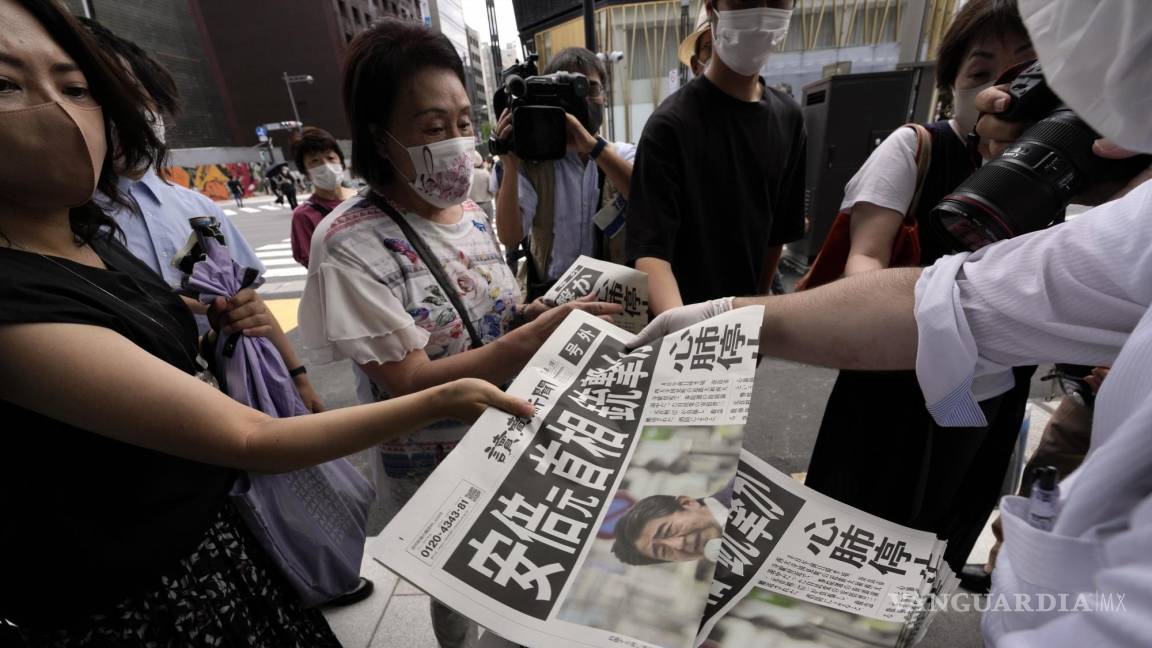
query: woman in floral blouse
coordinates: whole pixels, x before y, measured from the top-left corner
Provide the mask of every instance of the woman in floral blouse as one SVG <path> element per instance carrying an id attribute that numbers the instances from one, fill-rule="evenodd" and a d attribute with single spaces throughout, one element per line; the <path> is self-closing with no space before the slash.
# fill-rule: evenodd
<path id="1" fill-rule="evenodd" d="M 468 198 L 473 166 L 474 135 L 461 61 L 447 38 L 418 25 L 386 20 L 352 42 L 344 78 L 344 101 L 353 136 L 352 168 L 367 181 L 371 193 L 346 200 L 321 222 L 313 235 L 308 279 L 299 311 L 304 344 L 333 359 L 349 358 L 360 368 L 361 400 L 377 400 L 405 394 L 465 376 L 508 383 L 574 307 L 602 316 L 618 312 L 618 305 L 584 302 L 550 308 L 539 302 L 522 307 L 519 288 L 489 230 L 484 212 Z M 396 443 L 381 446 L 380 496 L 390 514 L 395 514 L 467 430 L 465 425 L 450 423 L 421 430 Z M 484 345 L 474 349 L 468 331 L 449 298 L 386 207 L 398 213 L 425 242 L 455 290 Z M 434 602 L 433 624 L 442 647 L 461 645 L 469 631 L 469 621 Z"/>

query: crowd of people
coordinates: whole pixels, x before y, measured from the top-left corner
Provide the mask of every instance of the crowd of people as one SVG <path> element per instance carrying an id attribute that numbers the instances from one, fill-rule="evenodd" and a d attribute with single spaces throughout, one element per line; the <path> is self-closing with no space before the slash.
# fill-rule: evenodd
<path id="1" fill-rule="evenodd" d="M 838 221 L 847 259 L 825 281 L 807 277 L 793 295 L 774 295 L 783 246 L 805 236 L 806 134 L 802 110 L 788 94 L 766 84 L 759 72 L 789 30 L 793 0 L 708 0 L 678 55 L 694 77 L 655 108 L 637 143 L 609 142 L 601 134 L 609 79 L 601 58 L 581 47 L 553 53 L 543 73 L 583 74 L 588 83 L 586 119 L 566 115 L 564 157 L 544 162 L 479 156 L 463 64 L 448 38 L 419 24 L 385 20 L 357 36 L 347 49 L 342 96 L 352 141 L 350 158 L 330 131 L 306 126 L 294 138 L 292 166 L 314 189 L 299 205 L 291 168 L 269 180 L 292 208 L 291 254 L 308 271 L 298 319 L 302 343 L 320 361 L 351 360 L 358 406 L 327 411 L 295 349 L 255 288 L 203 303 L 187 291 L 187 270 L 176 263 L 193 233 L 189 218 L 213 215 L 236 263 L 258 275 L 262 263 L 215 202 L 165 180 L 165 125 L 181 112 L 176 82 L 157 60 L 95 21 L 75 18 L 54 0 L 0 0 L 0 308 L 0 415 L 8 422 L 0 478 L 0 640 L 29 646 L 180 645 L 338 646 L 320 611 L 303 605 L 234 507 L 229 492 L 243 472 L 282 473 L 371 449 L 377 498 L 390 518 L 410 499 L 488 406 L 530 418 L 533 406 L 502 391 L 573 309 L 609 318 L 622 307 L 587 298 L 557 306 L 542 297 L 580 254 L 633 266 L 647 273 L 651 321 L 630 347 L 743 305 L 764 305 L 760 354 L 841 369 L 825 407 L 806 483 L 817 491 L 899 524 L 933 532 L 949 541 L 946 561 L 973 589 L 1011 594 L 1115 592 L 1128 596 L 1125 613 L 988 612 L 982 621 L 985 640 L 993 646 L 1143 645 L 1152 634 L 1152 480 L 1152 255 L 1148 171 L 1075 220 L 959 255 L 930 218 L 932 207 L 1018 137 L 1028 125 L 1002 117 L 1010 101 L 1000 77 L 1037 57 L 1054 92 L 1101 135 L 1093 153 L 1110 159 L 1152 152 L 1150 42 L 1152 7 L 1141 0 L 968 0 L 954 16 L 936 54 L 941 119 L 898 129 L 880 143 L 845 188 Z M 1056 465 L 1066 475 L 1059 517 L 1051 531 L 1029 528 L 1008 508 L 994 526 L 1001 543 L 988 565 L 964 565 L 1000 494 L 1037 364 L 1062 363 L 1054 378 L 1077 387 L 1061 403 L 1030 466 Z M 276 419 L 236 402 L 212 385 L 201 358 L 231 335 L 268 338 L 310 414 Z M 622 518 L 613 551 L 630 565 L 690 559 L 671 539 L 653 537 L 651 520 L 671 515 L 718 538 L 724 524 L 711 501 L 667 495 Z M 432 625 L 441 647 L 468 646 L 477 624 L 432 600 Z M 364 580 L 329 604 L 353 603 L 372 592 Z M 506 110 L 494 126 L 495 138 L 510 139 L 514 115 Z M 238 207 L 247 188 L 229 183 Z"/>

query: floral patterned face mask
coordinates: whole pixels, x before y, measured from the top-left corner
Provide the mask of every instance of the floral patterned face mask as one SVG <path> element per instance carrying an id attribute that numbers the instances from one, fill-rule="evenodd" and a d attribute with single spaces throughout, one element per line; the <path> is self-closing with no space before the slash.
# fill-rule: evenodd
<path id="1" fill-rule="evenodd" d="M 416 176 L 408 183 L 418 195 L 431 205 L 443 209 L 462 203 L 469 196 L 474 168 L 473 163 L 474 141 L 473 137 L 458 137 L 424 145 L 405 147 L 410 157 Z M 395 137 L 388 133 L 397 144 L 404 147 Z M 394 162 L 393 167 L 400 173 Z"/>

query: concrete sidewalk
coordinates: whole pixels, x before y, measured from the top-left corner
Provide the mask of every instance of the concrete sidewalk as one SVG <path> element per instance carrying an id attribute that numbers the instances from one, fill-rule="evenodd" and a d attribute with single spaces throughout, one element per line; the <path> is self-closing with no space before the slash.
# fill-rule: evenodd
<path id="1" fill-rule="evenodd" d="M 348 607 L 325 609 L 324 614 L 333 630 L 345 648 L 389 647 L 420 648 L 439 648 L 433 633 L 430 614 L 430 597 L 396 575 L 374 559 L 366 555 L 362 564 L 362 575 L 374 582 L 375 589 L 372 595 L 364 601 Z"/>

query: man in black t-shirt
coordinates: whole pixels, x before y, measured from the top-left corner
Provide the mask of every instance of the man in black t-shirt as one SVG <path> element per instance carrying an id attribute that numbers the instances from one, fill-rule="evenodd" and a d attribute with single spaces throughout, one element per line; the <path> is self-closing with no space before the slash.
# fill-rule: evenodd
<path id="1" fill-rule="evenodd" d="M 726 296 L 766 293 L 777 266 L 783 244 L 800 238 L 804 234 L 803 203 L 806 140 L 801 109 L 790 97 L 765 85 L 758 72 L 787 30 L 793 0 L 707 0 L 714 38 L 714 53 L 704 73 L 667 98 L 647 122 L 639 144 L 633 173 L 627 228 L 628 259 L 649 276 L 649 302 L 655 314 L 677 306 Z"/>

